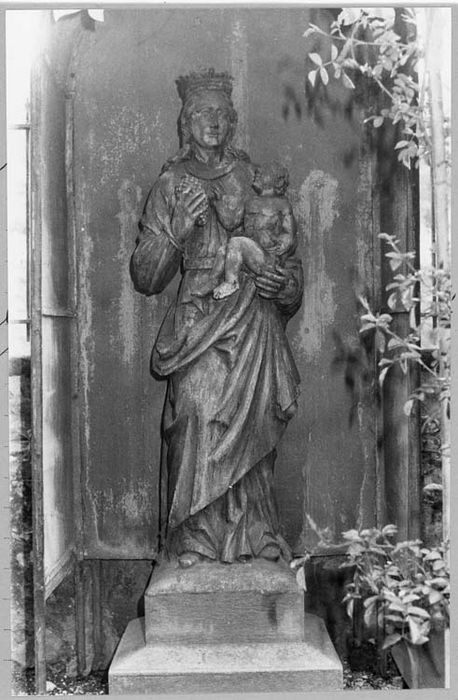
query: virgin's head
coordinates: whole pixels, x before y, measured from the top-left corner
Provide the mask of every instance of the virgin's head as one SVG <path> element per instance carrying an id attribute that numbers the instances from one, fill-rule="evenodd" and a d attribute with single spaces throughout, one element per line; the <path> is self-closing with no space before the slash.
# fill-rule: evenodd
<path id="1" fill-rule="evenodd" d="M 221 148 L 231 143 L 234 136 L 237 123 L 237 114 L 230 99 L 224 91 L 212 89 L 203 89 L 191 95 L 184 103 L 179 120 L 182 146 L 195 143 L 202 148 L 211 150 Z"/>
<path id="2" fill-rule="evenodd" d="M 237 115 L 231 100 L 232 86 L 232 77 L 226 73 L 217 73 L 212 68 L 180 77 L 176 82 L 179 95 L 183 104 L 179 119 L 179 126 L 181 145 L 185 147 L 195 144 L 204 149 L 220 149 L 230 144 L 234 136 L 237 122 Z"/>

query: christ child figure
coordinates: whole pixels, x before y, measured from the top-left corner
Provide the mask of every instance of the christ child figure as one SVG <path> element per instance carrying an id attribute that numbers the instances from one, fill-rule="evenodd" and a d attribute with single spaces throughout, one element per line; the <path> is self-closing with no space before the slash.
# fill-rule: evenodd
<path id="1" fill-rule="evenodd" d="M 284 258 L 296 248 L 296 232 L 297 228 L 290 202 L 285 195 L 289 182 L 288 170 L 277 162 L 256 167 L 252 186 L 257 195 L 249 199 L 246 205 L 244 219 L 245 236 L 235 236 L 228 240 L 224 266 L 224 281 L 213 290 L 213 297 L 218 300 L 229 296 L 239 289 L 239 275 L 243 266 L 256 275 L 261 274 L 263 270 L 282 264 Z"/>

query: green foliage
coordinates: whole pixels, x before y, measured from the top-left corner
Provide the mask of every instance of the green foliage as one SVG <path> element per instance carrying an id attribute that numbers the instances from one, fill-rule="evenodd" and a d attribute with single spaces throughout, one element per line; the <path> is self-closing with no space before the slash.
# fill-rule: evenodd
<path id="1" fill-rule="evenodd" d="M 331 79 L 339 82 L 348 89 L 355 89 L 355 75 L 360 73 L 375 83 L 386 98 L 386 105 L 376 113 L 367 115 L 366 121 L 379 129 L 386 121 L 400 125 L 402 138 L 395 145 L 399 160 L 410 169 L 412 162 L 418 168 L 418 158 L 422 157 L 429 163 L 431 151 L 431 141 L 426 93 L 414 78 L 418 62 L 422 57 L 422 50 L 416 38 L 414 10 L 406 8 L 401 18 L 406 28 L 412 30 L 406 32 L 407 37 L 404 41 L 394 30 L 396 16 L 394 8 L 344 8 L 327 32 L 311 23 L 303 36 L 319 45 L 308 52 L 308 57 L 315 67 L 308 72 L 308 79 L 314 87 L 318 79 L 326 86 Z"/>
<path id="2" fill-rule="evenodd" d="M 431 114 L 428 90 L 414 79 L 419 60 L 424 58 L 424 52 L 417 38 L 415 10 L 406 8 L 402 13 L 392 8 L 344 8 L 327 31 L 311 23 L 304 35 L 313 45 L 307 56 L 315 67 L 307 75 L 313 86 L 319 78 L 326 85 L 330 76 L 351 90 L 355 87 L 352 77 L 359 73 L 371 80 L 386 98 L 386 106 L 377 113 L 368 115 L 365 121 L 380 129 L 387 120 L 398 125 L 402 137 L 395 145 L 398 159 L 409 168 L 421 158 L 431 167 Z M 406 412 L 410 412 L 414 399 L 423 400 L 426 394 L 437 393 L 440 400 L 445 401 L 448 416 L 450 396 L 450 328 L 452 293 L 450 271 L 439 266 L 415 268 L 416 255 L 413 251 L 403 252 L 399 246 L 401 241 L 383 232 L 380 236 L 388 246 L 387 256 L 394 277 L 385 289 L 390 292 L 387 303 L 390 309 L 409 312 L 410 332 L 403 338 L 392 329 L 392 316 L 388 313 L 373 313 L 366 299 L 362 298 L 361 333 L 373 333 L 375 347 L 379 357 L 379 379 L 381 386 L 391 366 L 398 365 L 406 375 L 410 362 L 417 363 L 432 376 L 431 382 L 422 385 L 406 403 Z M 433 344 L 433 364 L 427 366 L 422 359 L 420 341 L 427 327 Z M 442 125 L 447 165 L 449 164 L 450 138 L 449 120 L 445 119 Z M 393 28 L 403 25 L 404 40 Z"/>
<path id="3" fill-rule="evenodd" d="M 426 54 L 417 35 L 416 10 L 374 7 L 370 8 L 344 8 L 326 32 L 316 25 L 310 25 L 305 34 L 310 47 L 308 54 L 312 68 L 307 77 L 314 86 L 317 80 L 327 85 L 330 78 L 353 90 L 355 77 L 358 73 L 378 88 L 378 98 L 366 107 L 366 121 L 379 130 L 388 122 L 395 126 L 398 140 L 394 147 L 398 160 L 409 169 L 423 160 L 431 170 L 431 203 L 433 210 L 433 266 L 418 269 L 414 251 L 402 252 L 399 239 L 384 233 L 379 235 L 388 247 L 386 254 L 394 277 L 386 287 L 388 311 L 408 312 L 410 329 L 400 335 L 390 313 L 374 313 L 366 299 L 360 298 L 362 309 L 360 333 L 373 334 L 374 346 L 378 356 L 379 382 L 381 386 L 392 367 L 398 366 L 405 375 L 414 362 L 431 378 L 423 382 L 410 396 L 403 409 L 408 416 L 416 402 L 434 396 L 438 399 L 436 415 L 430 415 L 427 421 L 438 417 L 441 427 L 442 463 L 445 482 L 449 474 L 450 422 L 450 334 L 451 306 L 453 297 L 449 265 L 449 227 L 448 201 L 450 197 L 450 119 L 443 114 L 440 80 L 431 68 L 431 56 Z M 425 363 L 420 343 L 425 340 L 432 351 L 432 362 Z M 429 44 L 434 45 L 433 38 L 438 35 L 431 28 L 427 32 Z M 422 60 L 421 83 L 416 77 Z M 448 497 L 445 493 L 444 499 L 448 513 Z"/>
<path id="4" fill-rule="evenodd" d="M 432 159 L 432 120 L 436 126 L 435 146 L 441 154 L 441 166 L 450 166 L 450 120 L 441 116 L 444 160 L 437 144 L 438 118 L 431 99 L 431 87 L 416 81 L 419 63 L 425 56 L 417 37 L 415 11 L 376 7 L 372 8 L 344 8 L 327 31 L 311 23 L 304 35 L 308 43 L 310 67 L 307 78 L 313 87 L 320 81 L 326 87 L 334 81 L 353 91 L 358 73 L 379 89 L 379 99 L 366 106 L 365 122 L 380 130 L 388 123 L 395 125 L 399 140 L 394 147 L 399 161 L 408 168 L 417 167 L 421 159 L 430 167 L 433 184 L 446 185 L 446 178 Z M 362 604 L 365 624 L 382 649 L 386 649 L 403 640 L 415 645 L 425 644 L 432 630 L 449 627 L 449 589 L 448 546 L 427 548 L 419 541 L 394 543 L 397 527 L 389 525 L 382 529 L 351 530 L 342 534 L 349 544 L 347 566 L 354 566 L 354 576 L 344 600 L 351 618 Z M 415 251 L 402 251 L 400 239 L 383 232 L 380 236 L 387 249 L 385 254 L 392 272 L 392 278 L 386 287 L 388 311 L 407 314 L 410 328 L 400 336 L 391 313 L 374 312 L 366 298 L 359 298 L 362 307 L 360 334 L 372 337 L 378 363 L 380 386 L 392 367 L 399 367 L 405 375 L 413 363 L 421 367 L 428 380 L 422 382 L 405 403 L 405 414 L 409 414 L 415 401 L 423 401 L 432 394 L 439 399 L 439 420 L 442 426 L 449 424 L 450 406 L 450 332 L 453 295 L 448 260 L 441 258 L 430 267 L 418 267 Z M 432 362 L 425 363 L 420 342 L 427 337 L 432 350 Z M 446 215 L 435 228 L 436 241 L 447 235 Z M 445 473 L 448 433 L 441 433 L 443 469 Z M 439 484 L 431 484 L 424 489 L 442 489 Z M 445 207 L 442 193 L 440 214 Z M 403 38 L 394 28 L 402 28 Z"/>
<path id="5" fill-rule="evenodd" d="M 378 236 L 387 243 L 389 249 L 386 256 L 395 275 L 385 289 L 390 292 L 387 303 L 390 308 L 409 312 L 410 332 L 404 336 L 397 334 L 391 327 L 393 319 L 391 315 L 386 313 L 379 314 L 372 311 L 366 298 L 359 297 L 364 312 L 360 317 L 361 322 L 360 333 L 365 334 L 370 333 L 374 334 L 374 344 L 379 357 L 379 382 L 381 387 L 390 368 L 397 364 L 406 375 L 410 363 L 414 362 L 425 370 L 432 380 L 422 383 L 411 396 L 405 406 L 405 412 L 409 414 L 415 400 L 424 401 L 426 397 L 435 394 L 440 401 L 445 401 L 448 414 L 450 407 L 450 388 L 451 378 L 450 355 L 450 332 L 453 295 L 450 272 L 437 267 L 425 267 L 418 269 L 414 266 L 415 252 L 402 252 L 399 247 L 400 241 L 393 236 L 383 233 Z M 428 365 L 424 362 L 420 343 L 422 334 L 425 329 L 429 331 L 435 345 L 432 351 L 432 362 Z M 419 292 L 420 286 L 423 294 L 421 312 Z M 441 348 L 438 336 L 440 332 L 444 341 Z"/>
<path id="6" fill-rule="evenodd" d="M 348 586 L 344 600 L 350 617 L 354 617 L 356 601 L 361 601 L 364 608 L 364 623 L 374 638 L 381 639 L 382 650 L 392 646 L 403 639 L 414 645 L 421 645 L 428 641 L 430 631 L 443 629 L 449 625 L 450 588 L 449 571 L 445 557 L 447 545 L 427 549 L 419 540 L 396 543 L 392 540 L 398 531 L 394 525 L 388 525 L 381 529 L 350 530 L 343 533 L 344 539 L 348 541 L 347 562 L 341 566 L 355 567 L 353 580 Z"/>

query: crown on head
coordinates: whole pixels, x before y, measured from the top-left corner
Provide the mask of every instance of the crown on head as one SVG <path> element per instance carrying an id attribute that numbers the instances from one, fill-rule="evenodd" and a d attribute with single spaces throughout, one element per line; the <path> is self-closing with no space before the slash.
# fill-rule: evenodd
<path id="1" fill-rule="evenodd" d="M 201 89 L 222 91 L 230 98 L 232 91 L 232 86 L 233 78 L 226 72 L 220 73 L 216 73 L 213 68 L 198 72 L 193 72 L 186 76 L 180 76 L 176 81 L 178 93 L 183 103 L 188 99 L 190 95 Z"/>

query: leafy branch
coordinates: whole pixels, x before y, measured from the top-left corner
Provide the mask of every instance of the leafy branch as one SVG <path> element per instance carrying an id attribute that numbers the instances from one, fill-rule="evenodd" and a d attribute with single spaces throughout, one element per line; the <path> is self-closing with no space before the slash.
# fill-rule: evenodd
<path id="1" fill-rule="evenodd" d="M 308 51 L 308 58 L 316 67 L 308 72 L 308 79 L 314 87 L 318 79 L 327 86 L 331 78 L 349 89 L 355 90 L 355 74 L 360 73 L 375 83 L 380 91 L 387 99 L 388 104 L 377 113 L 368 115 L 365 120 L 378 129 L 387 120 L 400 125 L 402 138 L 395 144 L 399 161 L 410 169 L 412 162 L 418 167 L 419 156 L 430 162 L 432 148 L 431 133 L 429 126 L 427 94 L 424 88 L 412 77 L 423 54 L 414 32 L 410 32 L 405 42 L 394 30 L 395 8 L 344 8 L 330 27 L 329 32 L 311 23 L 303 36 L 307 38 L 315 37 L 320 44 L 321 50 Z M 415 14 L 409 9 L 401 16 L 405 24 L 415 26 Z M 321 46 L 324 37 L 326 46 Z"/>
<path id="2" fill-rule="evenodd" d="M 438 394 L 439 401 L 445 401 L 449 412 L 450 394 L 450 353 L 440 349 L 438 339 L 432 351 L 432 363 L 427 365 L 423 359 L 421 343 L 422 332 L 425 326 L 442 330 L 450 329 L 453 297 L 450 272 L 439 268 L 430 268 L 416 269 L 413 263 L 415 256 L 414 251 L 402 252 L 399 247 L 400 241 L 390 234 L 382 233 L 378 236 L 387 243 L 390 249 L 386 254 L 394 274 L 393 281 L 386 285 L 386 290 L 391 292 L 388 298 L 387 303 L 390 309 L 400 308 L 410 313 L 410 333 L 402 337 L 392 329 L 393 316 L 388 313 L 374 313 L 365 297 L 358 297 L 365 312 L 360 316 L 361 323 L 360 334 L 373 333 L 375 349 L 378 354 L 379 382 L 381 387 L 389 370 L 396 365 L 400 367 L 403 373 L 407 374 L 410 362 L 414 362 L 434 378 L 434 383 L 423 382 L 410 396 L 405 406 L 405 413 L 409 415 L 415 400 L 424 401 L 427 395 Z M 420 298 L 416 292 L 419 284 L 428 289 L 430 298 L 421 311 L 419 323 L 416 319 Z M 401 268 L 407 269 L 402 273 Z"/>
<path id="3" fill-rule="evenodd" d="M 449 569 L 446 562 L 447 542 L 435 548 L 424 547 L 419 540 L 396 543 L 392 540 L 397 533 L 395 525 L 388 525 L 381 529 L 350 530 L 342 534 L 348 543 L 347 562 L 341 566 L 354 568 L 353 581 L 348 585 L 344 601 L 349 616 L 354 617 L 356 602 L 362 602 L 364 610 L 364 624 L 376 637 L 379 630 L 383 630 L 382 649 L 387 649 L 403 639 L 414 645 L 421 645 L 428 641 L 432 629 L 443 629 L 449 625 L 450 587 Z"/>

